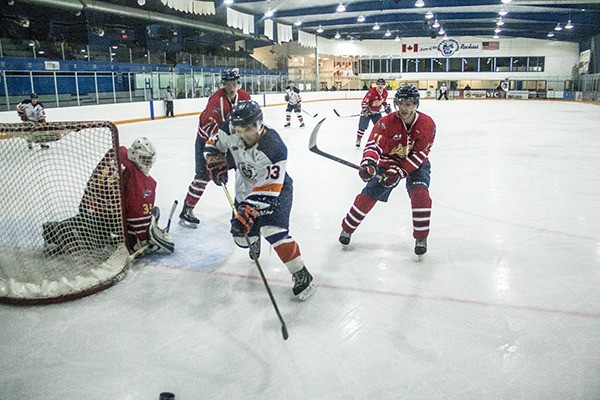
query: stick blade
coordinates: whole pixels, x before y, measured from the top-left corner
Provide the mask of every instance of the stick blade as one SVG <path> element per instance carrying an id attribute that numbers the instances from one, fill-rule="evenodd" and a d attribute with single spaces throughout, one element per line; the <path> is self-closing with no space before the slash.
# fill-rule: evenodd
<path id="1" fill-rule="evenodd" d="M 341 117 L 337 110 L 335 109 L 333 109 L 334 113 L 339 117 Z"/>
<path id="2" fill-rule="evenodd" d="M 309 140 L 309 150 L 314 152 L 315 149 L 317 149 L 317 145 L 316 141 L 317 139 L 317 135 L 322 124 L 325 120 L 327 118 L 322 118 L 316 125 L 313 129 Z"/>
<path id="3" fill-rule="evenodd" d="M 289 336 L 286 325 L 284 324 L 283 323 L 281 329 L 282 331 L 283 339 L 286 340 L 290 337 Z"/>

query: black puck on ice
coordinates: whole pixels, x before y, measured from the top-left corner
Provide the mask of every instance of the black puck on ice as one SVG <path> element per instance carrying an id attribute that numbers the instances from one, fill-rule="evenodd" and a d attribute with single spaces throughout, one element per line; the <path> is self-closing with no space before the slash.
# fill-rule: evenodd
<path id="1" fill-rule="evenodd" d="M 160 393 L 160 395 L 159 400 L 173 400 L 175 399 L 175 395 L 173 393 L 169 392 L 162 392 L 164 393 Z"/>

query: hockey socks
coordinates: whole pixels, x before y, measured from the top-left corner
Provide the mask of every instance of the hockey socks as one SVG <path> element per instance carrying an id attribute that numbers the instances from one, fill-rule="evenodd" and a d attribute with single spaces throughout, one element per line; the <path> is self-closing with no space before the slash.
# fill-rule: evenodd
<path id="1" fill-rule="evenodd" d="M 342 222 L 342 227 L 344 231 L 351 234 L 356 230 L 366 215 L 373 207 L 378 201 L 368 196 L 361 193 L 356 198 L 351 208 L 345 217 Z"/>
<path id="2" fill-rule="evenodd" d="M 432 201 L 430 197 L 429 192 L 426 188 L 418 187 L 411 190 L 409 194 L 411 200 L 413 227 L 413 237 L 416 239 L 424 239 L 428 237 L 429 233 L 431 210 Z"/>
<path id="3" fill-rule="evenodd" d="M 185 207 L 193 209 L 203 194 L 207 185 L 208 181 L 198 179 L 194 179 L 188 188 L 188 192 L 185 199 Z"/>

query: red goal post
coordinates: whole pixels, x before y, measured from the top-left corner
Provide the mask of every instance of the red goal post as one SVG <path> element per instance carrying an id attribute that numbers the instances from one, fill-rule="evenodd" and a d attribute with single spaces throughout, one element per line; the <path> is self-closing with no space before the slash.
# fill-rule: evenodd
<path id="1" fill-rule="evenodd" d="M 123 193 L 120 163 L 118 130 L 112 122 L 99 121 L 95 122 L 67 122 L 0 124 L 0 302 L 15 304 L 44 304 L 71 300 L 95 293 L 113 285 L 124 277 L 130 257 L 124 242 Z"/>

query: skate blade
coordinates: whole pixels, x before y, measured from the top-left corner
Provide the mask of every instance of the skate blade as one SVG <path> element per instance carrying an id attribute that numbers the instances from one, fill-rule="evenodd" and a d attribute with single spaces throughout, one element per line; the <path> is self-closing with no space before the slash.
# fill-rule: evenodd
<path id="1" fill-rule="evenodd" d="M 196 229 L 198 225 L 199 224 L 194 224 L 181 219 L 179 221 L 179 225 L 181 225 L 181 226 L 193 229 Z"/>
<path id="2" fill-rule="evenodd" d="M 309 286 L 297 295 L 296 296 L 297 299 L 301 301 L 305 301 L 306 300 L 313 295 L 316 290 L 316 287 L 312 282 Z"/>
<path id="3" fill-rule="evenodd" d="M 424 254 L 420 255 L 417 255 L 417 259 L 420 263 L 424 258 Z"/>

